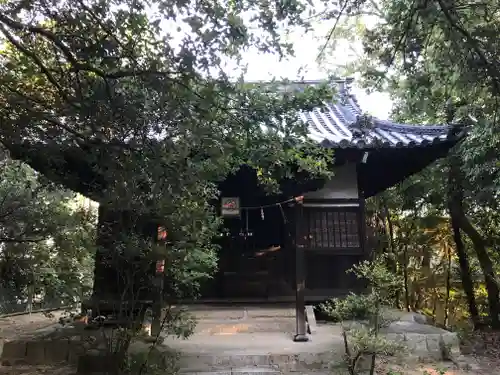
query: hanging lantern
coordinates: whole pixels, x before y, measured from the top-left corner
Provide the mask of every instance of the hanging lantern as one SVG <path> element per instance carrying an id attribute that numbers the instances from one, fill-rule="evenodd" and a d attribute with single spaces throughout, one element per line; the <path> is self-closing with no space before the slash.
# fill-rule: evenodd
<path id="1" fill-rule="evenodd" d="M 159 226 L 158 229 L 157 236 L 157 240 L 160 241 L 164 241 L 166 240 L 168 236 L 168 232 L 164 226 Z"/>
<path id="2" fill-rule="evenodd" d="M 156 262 L 156 273 L 159 274 L 163 274 L 165 269 L 165 260 L 160 260 Z"/>

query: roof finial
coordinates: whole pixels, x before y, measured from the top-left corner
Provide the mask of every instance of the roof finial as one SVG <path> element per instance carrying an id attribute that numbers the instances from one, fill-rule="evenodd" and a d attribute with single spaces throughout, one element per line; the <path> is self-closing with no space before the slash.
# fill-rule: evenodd
<path id="1" fill-rule="evenodd" d="M 338 82 L 337 80 L 338 93 L 338 97 L 341 105 L 346 105 L 350 96 L 350 86 L 347 82 L 343 80 L 339 80 Z"/>
<path id="2" fill-rule="evenodd" d="M 374 125 L 372 116 L 367 114 L 364 114 L 357 116 L 356 121 L 352 122 L 348 127 L 352 134 L 353 138 L 362 138 L 367 136 L 370 130 Z"/>

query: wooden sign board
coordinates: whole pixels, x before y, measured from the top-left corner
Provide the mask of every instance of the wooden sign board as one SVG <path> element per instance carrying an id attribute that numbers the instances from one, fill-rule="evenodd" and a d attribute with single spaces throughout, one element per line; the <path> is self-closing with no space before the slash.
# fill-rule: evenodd
<path id="1" fill-rule="evenodd" d="M 221 200 L 221 215 L 224 217 L 239 217 L 240 215 L 240 201 L 238 197 L 222 197 Z"/>

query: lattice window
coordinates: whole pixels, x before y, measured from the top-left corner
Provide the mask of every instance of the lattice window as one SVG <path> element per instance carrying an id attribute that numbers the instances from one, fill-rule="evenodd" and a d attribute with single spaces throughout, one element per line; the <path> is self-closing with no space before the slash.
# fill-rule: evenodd
<path id="1" fill-rule="evenodd" d="M 316 249 L 361 248 L 360 237 L 360 227 L 359 225 L 360 215 L 358 211 L 351 210 L 351 211 L 335 209 L 324 209 L 308 208 L 303 211 L 304 215 L 303 228 L 300 232 L 304 233 L 306 240 L 306 248 Z"/>

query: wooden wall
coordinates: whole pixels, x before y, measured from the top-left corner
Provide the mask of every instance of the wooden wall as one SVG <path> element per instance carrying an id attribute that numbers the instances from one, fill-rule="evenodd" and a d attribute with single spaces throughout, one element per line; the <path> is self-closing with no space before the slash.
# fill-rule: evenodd
<path id="1" fill-rule="evenodd" d="M 328 181 L 326 183 L 322 189 L 304 194 L 304 199 L 356 199 L 359 197 L 357 180 L 356 164 L 345 164 L 347 165 L 338 166 L 333 169 L 334 176 Z"/>

